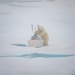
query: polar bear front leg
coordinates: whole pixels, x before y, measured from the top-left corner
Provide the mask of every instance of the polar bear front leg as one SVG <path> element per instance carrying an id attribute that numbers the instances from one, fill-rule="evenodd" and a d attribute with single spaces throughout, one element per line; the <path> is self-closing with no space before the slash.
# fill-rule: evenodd
<path id="1" fill-rule="evenodd" d="M 48 46 L 48 41 L 44 40 L 44 46 Z"/>

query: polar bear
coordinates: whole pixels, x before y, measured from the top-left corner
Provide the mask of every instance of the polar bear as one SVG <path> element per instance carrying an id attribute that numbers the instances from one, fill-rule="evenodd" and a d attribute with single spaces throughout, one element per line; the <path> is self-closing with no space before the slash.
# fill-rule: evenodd
<path id="1" fill-rule="evenodd" d="M 41 38 L 42 40 L 43 38 L 44 42 L 43 46 L 48 46 L 49 37 L 48 36 L 47 32 L 46 32 L 44 27 L 39 25 L 38 24 L 38 28 L 35 32 L 34 30 L 34 33 L 39 35 Z"/>

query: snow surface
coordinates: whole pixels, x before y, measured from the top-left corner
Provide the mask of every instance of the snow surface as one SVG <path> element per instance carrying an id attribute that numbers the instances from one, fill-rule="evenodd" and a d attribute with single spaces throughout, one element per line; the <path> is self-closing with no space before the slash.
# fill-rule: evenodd
<path id="1" fill-rule="evenodd" d="M 45 58 L 45 56 L 41 57 L 39 56 L 32 58 L 30 57 L 35 54 L 36 54 L 35 57 L 38 54 L 44 54 L 61 55 L 75 55 L 75 1 L 73 0 L 35 0 L 31 1 L 23 0 L 22 1 L 18 0 L 10 0 L 12 1 L 6 0 L 0 0 L 0 75 L 75 75 L 75 56 L 63 57 L 53 57 Z M 35 27 L 39 24 L 44 26 L 49 35 L 49 46 L 45 47 L 37 48 L 29 47 L 27 42 L 33 34 L 33 33 L 31 30 L 31 25 L 32 23 Z M 15 56 L 22 55 L 26 55 L 27 53 L 29 57 L 17 57 Z M 9 56 L 7 57 L 1 57 L 3 56 Z"/>

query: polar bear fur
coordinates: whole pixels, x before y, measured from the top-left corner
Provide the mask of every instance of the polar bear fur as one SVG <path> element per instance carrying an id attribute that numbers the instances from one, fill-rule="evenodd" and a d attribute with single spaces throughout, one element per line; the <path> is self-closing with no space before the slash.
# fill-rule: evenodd
<path id="1" fill-rule="evenodd" d="M 34 33 L 39 35 L 41 38 L 42 39 L 44 40 L 44 44 L 42 45 L 47 46 L 48 46 L 48 43 L 49 39 L 48 35 L 43 26 L 39 26 L 38 24 L 38 28 Z"/>

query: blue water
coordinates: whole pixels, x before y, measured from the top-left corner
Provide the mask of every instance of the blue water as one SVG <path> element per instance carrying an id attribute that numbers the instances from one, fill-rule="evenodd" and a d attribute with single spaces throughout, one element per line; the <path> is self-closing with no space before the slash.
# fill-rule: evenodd
<path id="1" fill-rule="evenodd" d="M 75 55 L 72 55 L 68 54 L 70 55 L 66 54 L 44 54 L 36 53 L 32 53 L 30 54 L 18 55 L 12 55 L 4 56 L 0 56 L 0 58 L 5 57 L 16 57 L 29 58 L 41 58 L 39 57 L 46 58 L 55 58 L 64 57 L 68 57 L 75 56 Z"/>
<path id="2" fill-rule="evenodd" d="M 15 46 L 26 47 L 28 45 L 24 44 L 9 44 Z"/>

